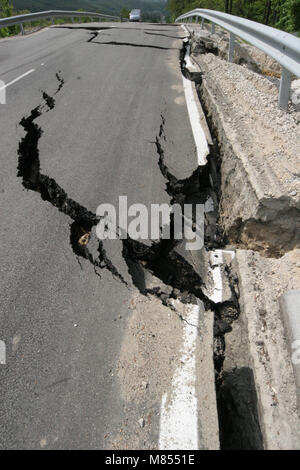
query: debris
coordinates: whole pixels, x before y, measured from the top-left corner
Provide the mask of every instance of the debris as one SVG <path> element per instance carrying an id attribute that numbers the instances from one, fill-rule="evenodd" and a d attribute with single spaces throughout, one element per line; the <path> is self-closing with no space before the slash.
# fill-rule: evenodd
<path id="1" fill-rule="evenodd" d="M 89 233 L 85 233 L 79 240 L 79 244 L 82 246 L 84 246 L 88 245 L 89 239 L 90 239 L 90 235 Z"/>
<path id="2" fill-rule="evenodd" d="M 144 428 L 145 424 L 145 421 L 142 417 L 138 422 L 140 427 L 143 428 Z"/>

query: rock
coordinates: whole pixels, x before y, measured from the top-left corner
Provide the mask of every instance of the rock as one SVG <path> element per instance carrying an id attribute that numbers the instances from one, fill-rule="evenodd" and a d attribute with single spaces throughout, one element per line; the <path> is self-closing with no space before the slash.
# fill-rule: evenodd
<path id="1" fill-rule="evenodd" d="M 300 89 L 300 79 L 296 79 L 298 80 L 293 80 L 291 84 L 291 89 L 294 91 Z"/>
<path id="2" fill-rule="evenodd" d="M 143 428 L 144 428 L 145 424 L 145 421 L 142 417 L 138 422 L 140 427 Z"/>

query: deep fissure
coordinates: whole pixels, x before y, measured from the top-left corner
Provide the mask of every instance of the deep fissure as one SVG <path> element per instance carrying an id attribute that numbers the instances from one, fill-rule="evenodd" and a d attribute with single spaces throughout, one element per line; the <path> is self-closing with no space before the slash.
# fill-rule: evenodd
<path id="1" fill-rule="evenodd" d="M 86 42 L 101 45 L 122 46 L 126 46 L 136 48 L 147 48 L 159 50 L 169 50 L 174 49 L 168 47 L 151 45 L 141 44 L 126 42 L 111 41 L 105 42 L 101 42 L 93 40 L 98 36 L 98 33 L 94 32 L 96 33 L 91 33 L 94 35 Z"/>
<path id="2" fill-rule="evenodd" d="M 108 258 L 102 242 L 99 242 L 99 246 L 98 250 L 99 256 L 95 259 L 90 252 L 88 248 L 88 241 L 92 227 L 98 224 L 100 218 L 77 202 L 68 197 L 67 193 L 59 186 L 55 180 L 40 172 L 39 141 L 43 134 L 41 127 L 35 122 L 44 112 L 55 108 L 55 98 L 42 91 L 44 103 L 38 106 L 32 110 L 29 116 L 23 117 L 20 123 L 26 133 L 19 143 L 18 154 L 18 169 L 17 176 L 22 178 L 22 183 L 25 188 L 39 193 L 42 199 L 49 202 L 61 212 L 69 216 L 73 221 L 70 227 L 70 244 L 75 254 L 88 260 L 96 267 L 108 269 L 111 273 L 125 284 L 127 284 L 116 268 Z M 58 94 L 64 85 L 64 81 L 58 72 L 56 78 L 58 82 L 58 86 L 53 96 Z"/>
<path id="3" fill-rule="evenodd" d="M 257 397 L 253 372 L 249 367 L 242 368 L 224 372 L 223 367 L 226 355 L 226 334 L 232 331 L 231 325 L 239 319 L 240 314 L 238 280 L 237 276 L 226 265 L 225 270 L 229 284 L 233 301 L 223 303 L 221 315 L 215 310 L 214 337 L 214 360 L 216 375 L 216 384 L 217 406 L 218 411 L 221 449 L 230 450 L 263 449 L 263 440 L 260 428 L 257 405 Z M 210 149 L 208 160 L 211 181 L 220 202 L 221 196 L 221 155 L 217 132 L 206 105 L 200 92 L 202 83 L 202 72 L 191 73 L 186 67 L 185 58 L 190 44 L 191 36 L 188 41 L 183 43 L 180 53 L 180 64 L 183 75 L 188 79 L 195 82 L 198 97 L 204 112 L 212 138 L 213 144 Z M 223 239 L 220 243 L 220 248 L 229 241 L 220 226 Z M 232 310 L 232 303 L 236 306 Z"/>
<path id="4" fill-rule="evenodd" d="M 98 267 L 107 269 L 117 278 L 126 283 L 116 268 L 109 259 L 103 246 L 103 242 L 99 241 L 99 257 L 95 260 L 89 250 L 88 245 L 91 229 L 98 224 L 99 218 L 77 202 L 69 198 L 66 192 L 59 186 L 55 180 L 46 175 L 41 174 L 38 143 L 43 134 L 42 130 L 35 121 L 45 110 L 54 109 L 55 99 L 43 91 L 44 103 L 33 109 L 29 116 L 23 118 L 19 124 L 25 129 L 25 136 L 20 140 L 18 154 L 18 176 L 22 178 L 23 185 L 26 189 L 38 192 L 43 200 L 47 201 L 72 219 L 70 240 L 72 248 L 75 254 L 88 260 Z M 173 288 L 169 299 L 182 297 L 183 301 L 189 296 L 193 295 L 203 301 L 205 306 L 221 314 L 222 308 L 228 306 L 215 304 L 202 291 L 203 281 L 190 264 L 180 255 L 173 250 L 180 242 L 173 238 L 173 234 L 171 229 L 171 239 L 152 243 L 150 247 L 137 240 L 133 240 L 129 237 L 123 241 L 123 255 L 126 262 L 134 284 L 142 294 L 156 294 L 164 303 L 168 300 L 163 292 L 159 288 L 150 290 L 142 289 L 137 279 L 142 266 L 154 274 L 166 284 Z M 160 141 L 166 139 L 164 132 L 165 117 L 161 116 L 162 122 L 155 143 L 157 152 L 159 156 L 159 165 L 162 172 L 167 181 L 167 191 L 172 196 L 173 201 L 182 205 L 191 194 L 195 194 L 201 185 L 196 180 L 202 180 L 204 188 L 208 176 L 206 168 L 199 168 L 188 178 L 184 180 L 177 180 L 169 171 L 164 161 L 164 153 Z M 54 96 L 60 91 L 65 83 L 58 73 L 56 77 L 59 84 Z M 202 193 L 203 202 L 207 195 Z"/>

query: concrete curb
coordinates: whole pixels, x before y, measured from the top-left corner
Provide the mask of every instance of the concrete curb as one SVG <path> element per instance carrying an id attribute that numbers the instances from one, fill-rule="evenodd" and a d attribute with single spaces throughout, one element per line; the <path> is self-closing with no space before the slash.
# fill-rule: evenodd
<path id="1" fill-rule="evenodd" d="M 279 298 L 279 303 L 284 325 L 288 338 L 289 347 L 292 357 L 292 362 L 296 385 L 297 391 L 297 397 L 299 412 L 300 410 L 300 290 L 289 290 Z"/>

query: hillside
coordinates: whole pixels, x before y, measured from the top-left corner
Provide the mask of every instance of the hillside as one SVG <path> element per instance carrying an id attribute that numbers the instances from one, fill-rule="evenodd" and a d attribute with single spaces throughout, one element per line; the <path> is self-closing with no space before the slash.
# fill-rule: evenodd
<path id="1" fill-rule="evenodd" d="M 82 8 L 87 11 L 100 12 L 110 14 L 119 14 L 122 8 L 126 7 L 131 8 L 141 8 L 144 13 L 156 11 L 166 12 L 166 8 L 167 0 L 11 0 L 16 10 L 28 10 L 32 12 L 55 9 L 60 10 L 75 10 Z"/>

